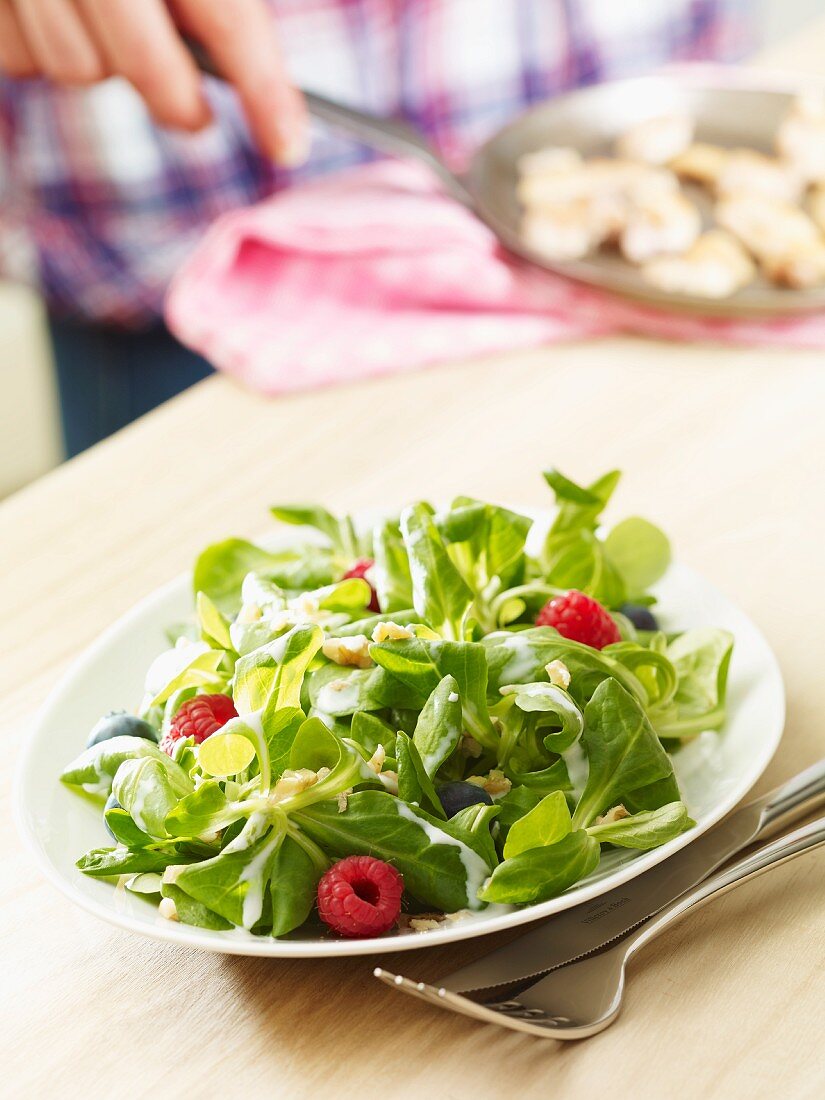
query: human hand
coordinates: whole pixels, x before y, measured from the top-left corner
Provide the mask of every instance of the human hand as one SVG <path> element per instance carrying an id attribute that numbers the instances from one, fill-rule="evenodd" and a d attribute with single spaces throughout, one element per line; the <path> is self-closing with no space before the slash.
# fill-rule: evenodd
<path id="1" fill-rule="evenodd" d="M 274 21 L 263 0 L 67 0 L 0 0 L 0 70 L 13 77 L 43 76 L 62 84 L 89 85 L 115 74 L 126 78 L 138 91 L 159 125 L 197 131 L 209 122 L 210 114 L 199 72 L 180 35 L 187 34 L 203 45 L 240 97 L 255 140 L 262 152 L 281 164 L 292 165 L 305 160 L 308 144 L 307 111 L 301 94 L 290 84 L 281 55 Z"/>

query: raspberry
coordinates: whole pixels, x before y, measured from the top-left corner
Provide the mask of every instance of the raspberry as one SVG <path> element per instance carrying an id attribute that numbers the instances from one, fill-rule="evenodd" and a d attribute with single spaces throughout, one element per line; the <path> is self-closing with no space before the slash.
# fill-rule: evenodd
<path id="1" fill-rule="evenodd" d="M 182 704 L 175 716 L 168 731 L 160 742 L 160 748 L 171 756 L 176 741 L 192 736 L 196 744 L 200 744 L 224 725 L 232 718 L 238 715 L 232 699 L 224 694 L 199 694 Z"/>
<path id="2" fill-rule="evenodd" d="M 574 589 L 552 599 L 542 608 L 536 620 L 536 626 L 553 626 L 562 636 L 600 650 L 604 646 L 621 641 L 621 635 L 615 622 L 608 612 L 600 603 L 581 592 Z"/>
<path id="3" fill-rule="evenodd" d="M 344 574 L 342 579 L 347 579 L 354 578 L 365 579 L 370 583 L 371 595 L 370 601 L 368 605 L 368 609 L 374 612 L 380 612 L 380 606 L 378 602 L 377 592 L 369 580 L 367 575 L 373 568 L 375 564 L 373 559 L 365 558 L 357 560 L 349 570 Z"/>
<path id="4" fill-rule="evenodd" d="M 350 856 L 334 864 L 320 879 L 317 892 L 318 911 L 321 918 L 331 929 L 346 937 L 367 937 L 380 935 L 391 928 L 399 917 L 403 887 L 403 877 L 392 865 L 370 856 Z"/>

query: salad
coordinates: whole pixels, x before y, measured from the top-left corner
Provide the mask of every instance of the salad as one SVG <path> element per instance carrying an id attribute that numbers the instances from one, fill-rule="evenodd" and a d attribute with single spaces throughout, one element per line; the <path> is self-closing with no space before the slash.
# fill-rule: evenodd
<path id="1" fill-rule="evenodd" d="M 616 470 L 583 487 L 552 469 L 543 475 L 556 497 L 555 517 L 544 532 L 530 518 L 497 505 L 461 496 L 442 512 L 421 501 L 365 531 L 317 506 L 273 506 L 277 521 L 317 529 L 287 549 L 271 550 L 234 537 L 207 547 L 194 564 L 194 619 L 170 629 L 171 648 L 151 663 L 137 713 L 109 713 L 91 730 L 86 749 L 62 771 L 62 781 L 100 800 L 109 843 L 85 853 L 76 864 L 85 874 L 119 881 L 173 919 L 211 929 L 240 928 L 259 936 L 284 936 L 302 927 L 354 937 L 432 928 L 492 905 L 525 906 L 553 898 L 595 870 L 604 848 L 651 849 L 693 826 L 674 775 L 673 757 L 688 738 L 723 726 L 732 635 L 703 625 L 675 634 L 660 630 L 650 589 L 669 567 L 669 541 L 654 524 L 633 516 L 605 530 L 600 518 L 620 478 Z"/>

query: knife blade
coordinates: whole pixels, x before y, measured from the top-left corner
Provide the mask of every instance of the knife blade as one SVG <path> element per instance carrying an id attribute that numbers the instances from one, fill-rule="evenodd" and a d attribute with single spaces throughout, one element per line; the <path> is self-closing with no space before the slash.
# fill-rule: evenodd
<path id="1" fill-rule="evenodd" d="M 579 905 L 555 915 L 498 950 L 441 978 L 435 984 L 452 992 L 465 993 L 517 982 L 554 970 L 617 939 L 707 877 L 715 869 L 758 838 L 771 833 L 825 802 L 825 759 L 788 781 L 776 790 L 734 811 L 715 827 L 651 870 L 585 904 Z"/>

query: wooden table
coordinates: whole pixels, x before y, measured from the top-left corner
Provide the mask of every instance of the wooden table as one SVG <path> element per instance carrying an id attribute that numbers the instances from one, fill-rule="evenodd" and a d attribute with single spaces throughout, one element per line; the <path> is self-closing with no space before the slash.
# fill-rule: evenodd
<path id="1" fill-rule="evenodd" d="M 825 629 L 823 449 L 825 378 L 822 354 L 670 345 L 634 339 L 610 339 L 467 364 L 267 403 L 219 378 L 202 385 L 0 506 L 0 637 L 4 766 L 0 802 L 0 941 L 3 946 L 0 1077 L 6 1096 L 71 1095 L 225 1097 L 618 1097 L 812 1097 L 825 1095 L 822 1036 L 825 942 L 821 855 L 807 855 L 710 906 L 654 944 L 633 968 L 626 1011 L 612 1029 L 582 1044 L 560 1045 L 484 1026 L 419 1004 L 373 981 L 371 960 L 277 961 L 200 954 L 129 935 L 77 910 L 38 875 L 12 828 L 9 809 L 12 763 L 33 713 L 68 662 L 112 619 L 189 563 L 202 544 L 230 533 L 253 535 L 266 527 L 269 501 L 317 497 L 337 509 L 394 507 L 414 496 L 445 498 L 460 491 L 539 508 L 549 500 L 538 471 L 552 462 L 581 480 L 617 465 L 626 471 L 616 512 L 649 514 L 672 535 L 679 556 L 725 590 L 761 627 L 780 657 L 789 698 L 787 734 L 759 789 L 765 790 L 824 754 L 822 636 Z M 428 980 L 491 947 L 490 941 L 404 955 L 404 971 Z"/>

